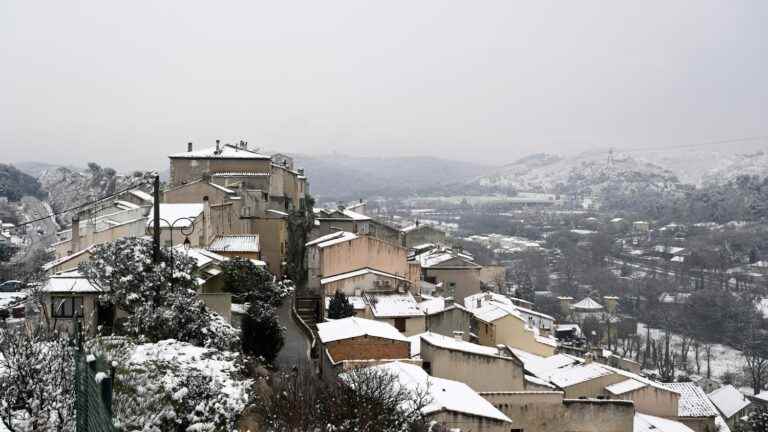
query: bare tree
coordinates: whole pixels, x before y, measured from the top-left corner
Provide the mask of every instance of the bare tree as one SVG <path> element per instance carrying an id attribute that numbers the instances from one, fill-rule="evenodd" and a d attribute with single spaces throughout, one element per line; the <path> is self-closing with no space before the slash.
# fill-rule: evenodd
<path id="1" fill-rule="evenodd" d="M 423 408 L 430 403 L 428 388 L 411 389 L 401 385 L 395 375 L 377 368 L 360 368 L 345 372 L 344 379 L 331 383 L 323 381 L 306 368 L 272 376 L 270 389 L 255 398 L 254 410 L 260 421 L 275 432 L 285 432 L 301 430 L 345 432 L 357 431 L 370 432 L 379 431 L 390 432 L 413 431 L 425 431 L 429 425 L 423 415 Z"/>
<path id="2" fill-rule="evenodd" d="M 45 431 L 72 431 L 74 427 L 73 360 L 73 348 L 67 339 L 50 331 L 43 327 L 29 327 L 21 329 L 0 329 L 0 368 L 3 372 L 0 378 L 0 416 L 5 427 L 12 432 Z"/>

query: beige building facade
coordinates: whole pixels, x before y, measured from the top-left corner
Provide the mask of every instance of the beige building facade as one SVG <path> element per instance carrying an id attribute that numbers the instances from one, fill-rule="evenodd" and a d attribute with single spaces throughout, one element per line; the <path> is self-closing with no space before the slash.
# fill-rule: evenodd
<path id="1" fill-rule="evenodd" d="M 588 399 L 568 399 L 559 391 L 514 391 L 510 392 L 481 392 L 482 396 L 497 408 L 513 420 L 512 430 L 544 432 L 632 432 L 635 410 L 632 401 L 623 401 Z"/>
<path id="2" fill-rule="evenodd" d="M 456 340 L 452 337 L 428 333 L 421 336 L 420 347 L 420 355 L 425 369 L 433 376 L 463 382 L 478 392 L 525 390 L 525 384 L 523 363 L 505 348 L 492 348 L 481 346 L 460 340 Z"/>

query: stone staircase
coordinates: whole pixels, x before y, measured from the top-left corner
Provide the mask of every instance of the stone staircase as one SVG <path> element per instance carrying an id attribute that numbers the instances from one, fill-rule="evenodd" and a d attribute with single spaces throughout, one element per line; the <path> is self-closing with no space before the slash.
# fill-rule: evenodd
<path id="1" fill-rule="evenodd" d="M 317 330 L 316 325 L 320 319 L 321 304 L 320 303 L 320 297 L 316 296 L 304 296 L 298 297 L 295 298 L 295 304 L 296 312 L 299 316 L 313 331 Z"/>

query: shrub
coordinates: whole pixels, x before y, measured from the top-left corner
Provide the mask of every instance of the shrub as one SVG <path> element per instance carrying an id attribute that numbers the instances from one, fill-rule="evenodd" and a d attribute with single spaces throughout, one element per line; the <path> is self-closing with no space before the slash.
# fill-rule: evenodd
<path id="1" fill-rule="evenodd" d="M 264 358 L 268 363 L 272 363 L 284 344 L 284 329 L 279 324 L 274 308 L 267 304 L 255 302 L 250 305 L 243 320 L 242 327 L 242 349 L 244 353 L 255 356 Z"/>

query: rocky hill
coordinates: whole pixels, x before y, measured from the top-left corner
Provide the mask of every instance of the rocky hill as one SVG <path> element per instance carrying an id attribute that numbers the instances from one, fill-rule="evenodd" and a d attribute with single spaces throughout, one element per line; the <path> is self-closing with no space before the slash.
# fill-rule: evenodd
<path id="1" fill-rule="evenodd" d="M 94 163 L 89 163 L 88 168 L 84 171 L 75 170 L 64 167 L 49 167 L 41 172 L 38 179 L 44 191 L 48 192 L 48 202 L 55 211 L 59 211 L 92 201 L 117 191 L 135 186 L 151 184 L 152 177 L 151 173 L 138 171 L 129 175 L 117 174 L 112 168 L 104 168 Z M 70 222 L 71 214 L 64 214 L 59 221 L 66 225 Z"/>

